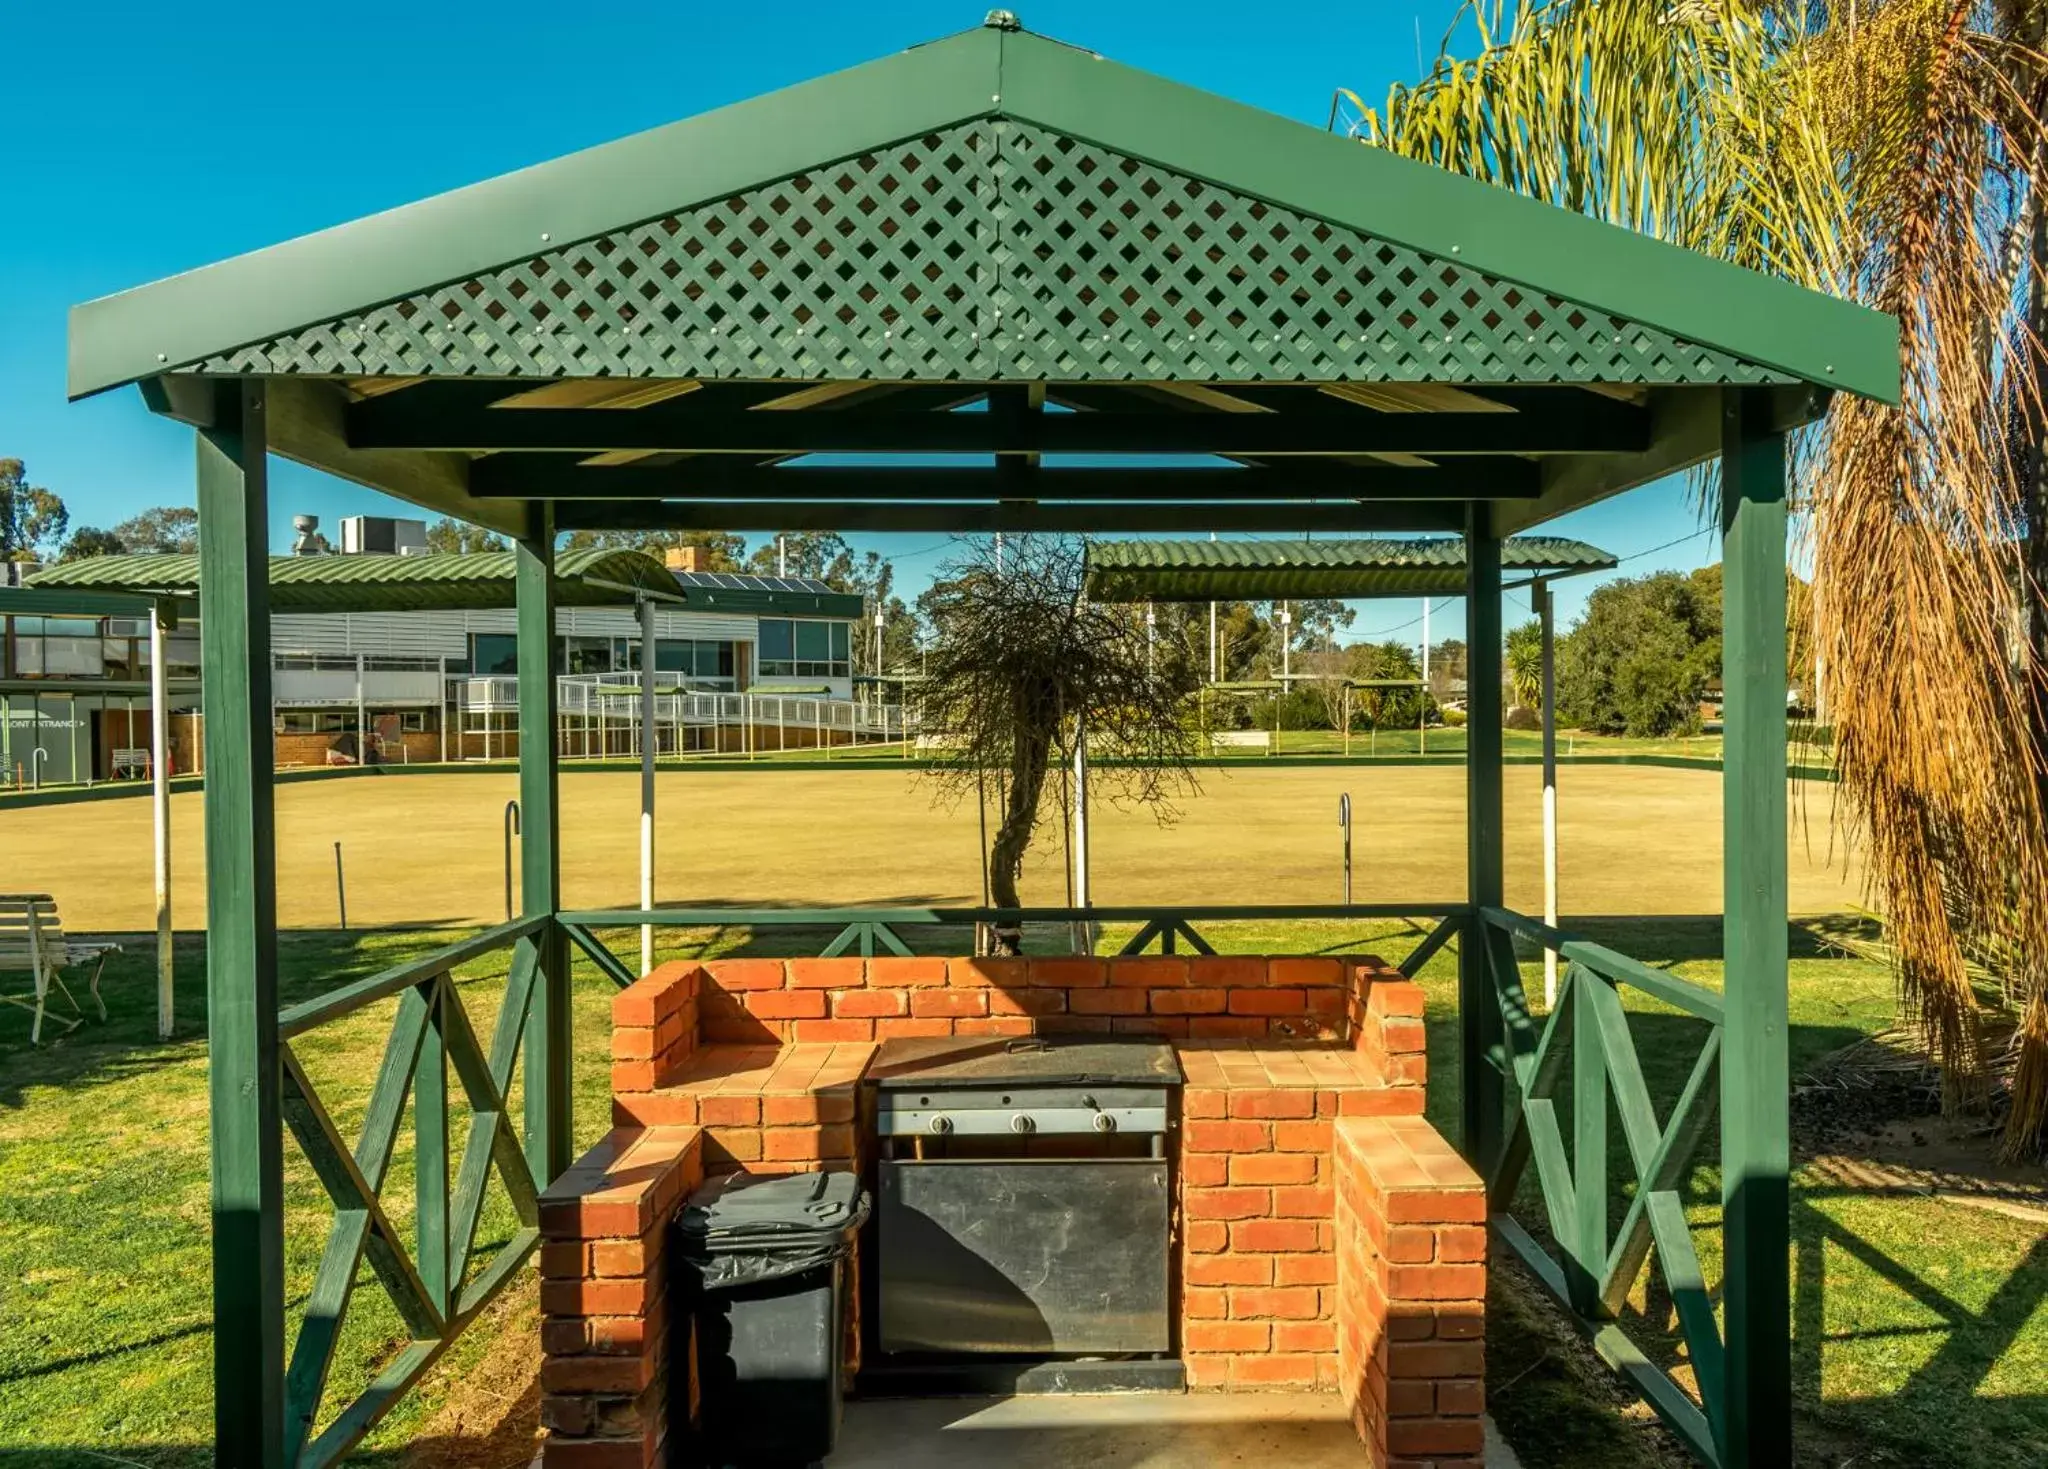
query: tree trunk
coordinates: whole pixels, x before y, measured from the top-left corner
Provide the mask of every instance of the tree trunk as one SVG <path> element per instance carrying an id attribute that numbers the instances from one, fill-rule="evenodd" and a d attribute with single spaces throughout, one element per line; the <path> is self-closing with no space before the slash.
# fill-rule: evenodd
<path id="1" fill-rule="evenodd" d="M 1050 745 L 1050 732 L 1020 726 L 1015 735 L 1007 795 L 1002 819 L 988 854 L 990 888 L 996 908 L 1016 908 L 1022 906 L 1017 886 L 1022 864 L 1036 821 Z M 997 954 L 1014 955 L 1022 952 L 1022 924 L 1000 923 L 991 928 Z"/>

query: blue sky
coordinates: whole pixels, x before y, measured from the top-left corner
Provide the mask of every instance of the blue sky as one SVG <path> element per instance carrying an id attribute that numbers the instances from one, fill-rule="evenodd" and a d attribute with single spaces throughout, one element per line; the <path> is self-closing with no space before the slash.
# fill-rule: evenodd
<path id="1" fill-rule="evenodd" d="M 109 524 L 150 505 L 192 502 L 190 432 L 147 413 L 132 390 L 67 405 L 63 391 L 65 310 L 79 302 L 701 111 L 979 23 L 985 8 L 970 0 L 825 6 L 800 0 L 761 6 L 370 3 L 349 8 L 274 6 L 206 11 L 114 0 L 98 5 L 11 5 L 0 34 L 10 73 L 8 137 L 0 149 L 0 194 L 12 207 L 0 241 L 0 455 L 26 459 L 31 479 L 63 495 L 77 524 Z M 1455 14 L 1454 0 L 1269 1 L 1253 8 L 1193 0 L 1172 4 L 1038 2 L 1012 6 L 1030 28 L 1320 126 L 1340 85 L 1376 103 L 1391 82 L 1413 79 Z M 1716 552 L 1677 483 L 1647 488 L 1556 522 L 1553 528 L 1631 558 L 1623 572 L 1704 565 Z M 272 472 L 273 540 L 282 549 L 293 512 L 317 513 L 329 529 L 345 513 L 409 512 L 374 494 L 281 461 Z M 947 555 L 943 536 L 857 538 L 898 560 L 898 582 L 914 592 Z M 1416 638 L 1417 603 L 1360 604 L 1352 636 Z M 1560 585 L 1560 615 L 1576 616 L 1592 578 Z M 1432 617 L 1433 636 L 1455 633 L 1463 618 L 1455 603 Z"/>

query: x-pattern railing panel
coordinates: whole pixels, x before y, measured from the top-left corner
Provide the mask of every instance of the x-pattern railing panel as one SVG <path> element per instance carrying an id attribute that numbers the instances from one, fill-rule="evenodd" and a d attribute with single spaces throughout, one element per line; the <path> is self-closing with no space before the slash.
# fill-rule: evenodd
<path id="1" fill-rule="evenodd" d="M 1550 1231 L 1563 1256 L 1563 1267 L 1537 1270 L 1598 1338 L 1619 1332 L 1612 1325 L 1653 1249 L 1675 1309 L 1704 1412 L 1672 1384 L 1644 1384 L 1645 1374 L 1658 1371 L 1631 1347 L 1621 1353 L 1627 1371 L 1645 1386 L 1653 1404 L 1701 1452 L 1712 1455 L 1722 1429 L 1723 1338 L 1678 1189 L 1713 1115 L 1719 1089 L 1720 997 L 1599 946 L 1576 940 L 1515 914 L 1486 909 L 1483 942 L 1503 1027 L 1502 1071 L 1511 1079 L 1509 1128 L 1488 1188 L 1506 1238 L 1521 1251 L 1539 1247 L 1507 1213 L 1527 1165 L 1533 1160 Z M 1707 1039 L 1665 1121 L 1659 1121 L 1619 989 L 1626 983 L 1708 1022 Z M 1521 981 L 1513 941 L 1518 932 L 1567 958 L 1555 1004 L 1540 1030 Z M 1610 1095 L 1638 1186 L 1610 1246 L 1606 1130 Z M 1573 1146 L 1568 1155 L 1555 1101 L 1567 1041 L 1572 1055 Z"/>
<path id="2" fill-rule="evenodd" d="M 506 1100 L 539 973 L 531 945 L 517 946 L 488 1056 L 482 1049 L 449 971 L 480 950 L 472 940 L 421 964 L 349 988 L 347 1010 L 397 994 L 397 1010 L 356 1144 L 349 1146 L 288 1040 L 281 1048 L 284 1118 L 334 1205 L 335 1214 L 293 1352 L 287 1379 L 286 1462 L 315 1467 L 334 1463 L 397 1400 L 524 1262 L 538 1241 L 538 1188 L 513 1128 Z M 413 1338 L 314 1436 L 359 1270 L 366 1258 Z M 408 1094 L 413 1097 L 415 1130 L 417 1252 L 410 1252 L 380 1198 L 398 1142 Z M 511 1236 L 477 1271 L 477 1237 L 495 1171 L 518 1224 Z M 472 1115 L 451 1191 L 448 1163 L 447 1073 L 452 1068 Z M 498 942 L 514 942 L 533 925 L 523 922 L 493 933 Z"/>

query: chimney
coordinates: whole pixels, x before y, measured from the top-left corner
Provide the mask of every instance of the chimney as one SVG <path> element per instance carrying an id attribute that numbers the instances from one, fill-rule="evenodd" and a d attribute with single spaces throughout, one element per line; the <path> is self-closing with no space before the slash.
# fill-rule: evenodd
<path id="1" fill-rule="evenodd" d="M 676 546 L 665 549 L 665 564 L 670 571 L 690 572 L 700 572 L 706 568 L 701 564 L 705 549 L 698 546 Z"/>

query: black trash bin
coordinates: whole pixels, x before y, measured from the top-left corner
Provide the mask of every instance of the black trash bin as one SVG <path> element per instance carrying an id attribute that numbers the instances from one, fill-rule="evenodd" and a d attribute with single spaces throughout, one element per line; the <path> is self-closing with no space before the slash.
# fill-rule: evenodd
<path id="1" fill-rule="evenodd" d="M 750 1469 L 814 1464 L 833 1451 L 839 1429 L 846 1315 L 846 1262 L 870 1204 L 855 1175 L 842 1173 L 809 1173 L 770 1177 L 731 1176 L 706 1184 L 691 1196 L 674 1223 L 675 1284 L 683 1294 L 675 1320 L 695 1323 L 701 1452 L 705 1464 Z M 673 1406 L 670 1423 L 687 1421 L 687 1404 Z"/>

